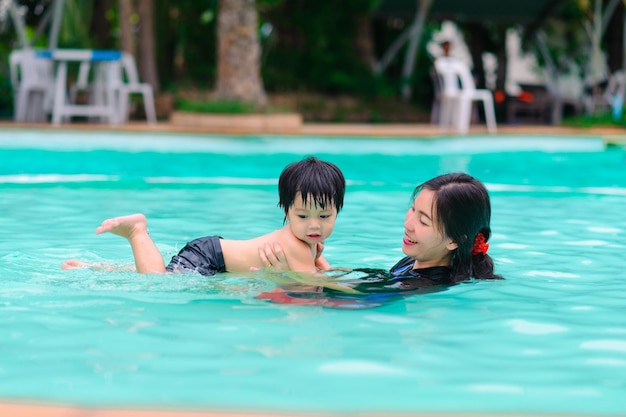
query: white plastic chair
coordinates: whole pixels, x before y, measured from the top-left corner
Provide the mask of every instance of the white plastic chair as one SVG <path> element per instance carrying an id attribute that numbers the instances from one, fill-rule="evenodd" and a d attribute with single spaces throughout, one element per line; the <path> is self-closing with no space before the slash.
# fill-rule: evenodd
<path id="1" fill-rule="evenodd" d="M 123 51 L 119 69 L 109 69 L 109 88 L 113 87 L 116 90 L 119 102 L 119 110 L 118 115 L 120 123 L 125 123 L 128 121 L 129 105 L 129 101 L 131 94 L 141 94 L 142 96 L 147 121 L 151 124 L 156 123 L 156 116 L 153 89 L 150 84 L 140 82 L 137 69 L 134 58 L 131 54 L 124 52 Z M 109 63 L 114 66 L 117 63 Z"/>
<path id="2" fill-rule="evenodd" d="M 72 103 L 75 103 L 77 96 L 79 92 L 84 92 L 88 93 L 90 101 L 93 101 L 92 89 L 89 83 L 89 75 L 91 68 L 91 63 L 86 61 L 80 63 L 79 68 L 78 75 L 74 84 L 70 86 L 70 98 Z"/>
<path id="3" fill-rule="evenodd" d="M 19 122 L 32 121 L 45 121 L 52 108 L 52 102 L 54 91 L 54 77 L 53 64 L 51 60 L 36 57 L 36 51 L 32 49 L 20 49 L 11 51 L 9 59 L 11 83 L 14 93 L 14 119 Z"/>
<path id="4" fill-rule="evenodd" d="M 109 123 L 114 125 L 120 123 L 118 87 L 121 82 L 121 64 L 117 61 L 83 61 L 80 64 L 77 78 L 75 84 L 70 87 L 70 94 L 72 102 L 75 104 L 77 93 L 81 91 L 87 93 L 87 100 L 89 105 L 98 106 L 102 106 L 108 109 L 107 113 L 97 116 L 91 116 L 89 120 L 105 118 Z M 90 75 L 92 66 L 94 68 L 92 80 L 90 80 Z"/>
<path id="5" fill-rule="evenodd" d="M 441 95 L 443 87 L 441 78 L 438 74 L 433 67 L 430 72 L 431 79 L 433 84 L 433 101 L 431 109 L 430 119 L 430 123 L 434 125 L 439 123 L 441 115 Z"/>
<path id="6" fill-rule="evenodd" d="M 452 126 L 456 127 L 457 132 L 463 134 L 468 132 L 471 119 L 471 109 L 474 101 L 483 101 L 487 128 L 490 133 L 496 133 L 495 110 L 491 91 L 486 89 L 476 89 L 473 78 L 468 66 L 456 58 L 438 58 L 435 62 L 435 68 L 440 80 L 442 88 L 440 99 L 440 117 L 439 122 L 441 130 L 446 130 Z"/>
<path id="7" fill-rule="evenodd" d="M 72 92 L 73 100 L 77 91 L 89 91 L 90 102 L 100 104 L 106 101 L 112 93 L 117 103 L 116 123 L 128 123 L 129 99 L 132 94 L 142 94 L 144 106 L 147 121 L 152 124 L 157 122 L 153 90 L 150 84 L 140 82 L 135 62 L 133 55 L 123 52 L 120 61 L 99 62 L 95 69 L 93 88 L 90 89 L 88 81 L 91 63 L 85 62 L 81 63 L 78 78 Z"/>

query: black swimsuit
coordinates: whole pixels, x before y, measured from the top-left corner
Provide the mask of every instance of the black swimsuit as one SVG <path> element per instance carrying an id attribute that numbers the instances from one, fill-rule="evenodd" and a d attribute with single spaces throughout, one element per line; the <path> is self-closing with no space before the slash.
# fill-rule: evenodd
<path id="1" fill-rule="evenodd" d="M 380 294 L 387 293 L 391 294 L 406 293 L 414 293 L 431 292 L 441 286 L 448 286 L 452 284 L 450 276 L 451 272 L 450 268 L 441 266 L 417 269 L 413 269 L 415 260 L 409 257 L 406 257 L 402 259 L 388 271 L 376 269 L 360 268 L 354 269 L 353 272 L 338 280 L 338 283 L 354 289 L 364 294 Z M 352 274 L 355 278 L 349 278 Z"/>
<path id="2" fill-rule="evenodd" d="M 408 295 L 429 293 L 441 291 L 453 285 L 450 268 L 441 266 L 417 269 L 412 269 L 416 260 L 409 257 L 405 257 L 392 267 L 390 271 L 377 269 L 361 268 L 355 269 L 349 273 L 338 277 L 336 283 L 358 291 L 359 293 L 349 293 L 327 287 L 317 288 L 315 292 L 304 287 L 285 288 L 285 294 L 294 299 L 308 299 L 308 304 L 323 305 L 329 307 L 348 309 L 358 309 L 376 307 L 404 297 Z"/>
<path id="3" fill-rule="evenodd" d="M 226 272 L 225 264 L 219 236 L 208 236 L 196 239 L 190 242 L 175 256 L 172 259 L 165 269 L 170 272 L 183 272 L 181 273 L 196 272 L 208 276 L 214 275 L 219 272 Z"/>

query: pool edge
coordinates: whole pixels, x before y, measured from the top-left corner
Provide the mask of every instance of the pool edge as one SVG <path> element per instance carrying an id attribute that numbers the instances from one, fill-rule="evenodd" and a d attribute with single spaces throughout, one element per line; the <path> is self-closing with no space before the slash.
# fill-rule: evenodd
<path id="1" fill-rule="evenodd" d="M 66 130 L 83 131 L 139 132 L 148 133 L 191 133 L 200 134 L 253 135 L 315 136 L 364 137 L 422 139 L 426 140 L 444 137 L 471 137 L 477 135 L 488 135 L 484 125 L 473 125 L 467 135 L 457 135 L 453 132 L 442 132 L 437 125 L 421 123 L 375 124 L 359 123 L 314 123 L 306 122 L 296 129 L 268 128 L 248 127 L 239 125 L 235 126 L 222 123 L 214 126 L 189 126 L 175 125 L 167 121 L 154 124 L 139 123 L 135 122 L 117 126 L 111 126 L 106 124 L 80 123 L 63 124 L 58 126 L 44 123 L 18 123 L 6 120 L 0 120 L 0 129 L 28 129 L 60 131 Z M 626 145 L 626 129 L 619 127 L 590 127 L 586 128 L 545 125 L 499 125 L 497 132 L 493 136 L 552 136 L 599 137 L 608 145 Z"/>
<path id="2" fill-rule="evenodd" d="M 313 413 L 275 412 L 260 411 L 256 412 L 246 411 L 191 410 L 183 410 L 159 408 L 100 408 L 80 407 L 56 404 L 19 402 L 0 402 L 0 415 L 8 417 L 336 417 L 343 416 L 380 417 L 505 417 L 592 417 L 588 414 L 545 414 L 494 412 L 448 413 L 444 412 L 404 413 Z"/>

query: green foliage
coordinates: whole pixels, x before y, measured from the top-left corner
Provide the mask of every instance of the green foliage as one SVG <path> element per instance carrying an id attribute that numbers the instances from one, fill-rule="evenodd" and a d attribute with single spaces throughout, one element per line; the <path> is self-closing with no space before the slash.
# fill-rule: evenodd
<path id="1" fill-rule="evenodd" d="M 155 3 L 156 36 L 159 73 L 162 85 L 167 89 L 174 84 L 184 81 L 208 87 L 214 83 L 216 63 L 216 34 L 217 0 L 160 0 Z"/>
<path id="2" fill-rule="evenodd" d="M 195 100 L 179 98 L 175 101 L 175 106 L 178 110 L 185 111 L 203 113 L 236 114 L 248 114 L 259 113 L 259 110 L 253 104 L 236 101 L 212 100 Z M 284 113 L 289 111 L 287 109 L 275 106 L 270 106 L 261 113 Z"/>
<path id="3" fill-rule="evenodd" d="M 236 101 L 200 101 L 177 99 L 176 102 L 176 108 L 182 111 L 205 113 L 241 114 L 255 113 L 255 109 L 253 105 Z"/>
<path id="4" fill-rule="evenodd" d="M 64 0 L 63 17 L 60 36 L 59 40 L 59 44 L 66 48 L 81 48 L 88 49 L 93 47 L 93 40 L 90 34 L 90 26 L 84 22 L 91 22 L 91 15 L 93 11 L 93 2 L 81 0 Z"/>
<path id="5" fill-rule="evenodd" d="M 14 39 L 14 35 L 11 31 L 14 29 L 10 26 L 8 31 L 0 32 L 0 119 L 9 118 L 12 114 L 13 103 L 12 99 L 13 95 L 11 85 L 9 63 L 9 55 L 12 49 Z"/>
<path id="6" fill-rule="evenodd" d="M 0 119 L 10 118 L 12 111 L 13 104 L 12 101 L 13 93 L 12 91 L 8 66 L 3 63 L 8 61 L 4 61 L 0 66 Z M 0 59 L 2 59 L 5 55 L 0 51 Z"/>
<path id="7" fill-rule="evenodd" d="M 546 34 L 547 47 L 559 72 L 565 74 L 569 73 L 572 68 L 571 64 L 575 63 L 579 68 L 583 68 L 589 59 L 589 38 L 582 23 L 587 19 L 586 15 L 576 2 L 568 1 L 563 3 L 556 13 L 546 20 L 540 29 Z M 531 49 L 534 51 L 538 62 L 541 66 L 546 66 L 545 60 L 538 47 Z M 536 45 L 536 42 L 532 41 L 527 44 Z"/>
<path id="8" fill-rule="evenodd" d="M 268 91 L 319 91 L 333 94 L 344 93 L 362 93 L 371 87 L 372 75 L 367 62 L 359 55 L 356 47 L 357 29 L 357 17 L 367 16 L 375 0 L 336 0 L 332 1 L 300 0 L 288 0 L 261 14 L 261 22 L 271 22 L 274 28 L 273 35 L 274 39 L 270 51 L 266 51 L 263 69 L 263 78 Z"/>
<path id="9" fill-rule="evenodd" d="M 564 118 L 562 123 L 564 126 L 568 126 L 580 128 L 586 128 L 604 126 L 626 127 L 626 114 L 623 114 L 621 118 L 616 120 L 613 119 L 611 114 L 607 112 L 597 112 L 599 113 L 588 115 L 589 114 L 567 117 L 569 118 Z"/>

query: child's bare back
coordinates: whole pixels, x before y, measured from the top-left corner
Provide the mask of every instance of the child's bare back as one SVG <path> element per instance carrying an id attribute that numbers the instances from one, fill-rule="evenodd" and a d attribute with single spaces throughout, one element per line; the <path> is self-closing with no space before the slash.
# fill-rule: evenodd
<path id="1" fill-rule="evenodd" d="M 250 270 L 250 268 L 262 268 L 270 265 L 263 265 L 259 253 L 259 248 L 268 244 L 272 244 L 276 243 L 285 248 L 285 254 L 288 260 L 290 270 L 294 271 L 309 272 L 316 272 L 315 260 L 316 256 L 316 246 L 311 246 L 295 237 L 287 226 L 262 236 L 248 240 L 240 240 L 220 239 L 226 270 L 230 272 L 245 272 Z"/>

